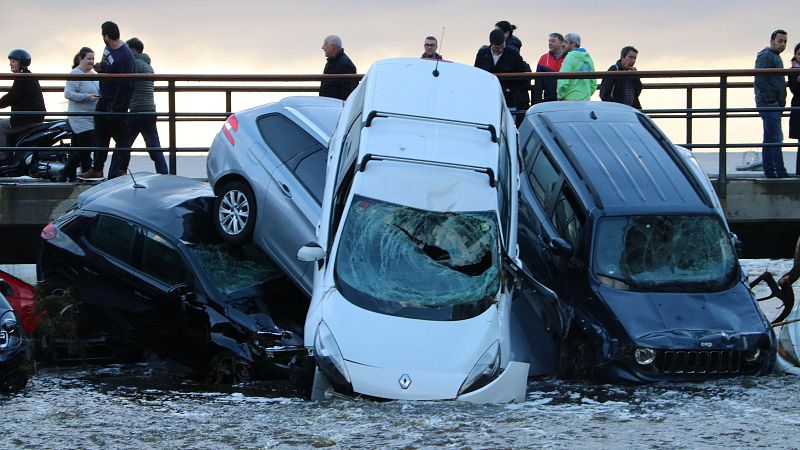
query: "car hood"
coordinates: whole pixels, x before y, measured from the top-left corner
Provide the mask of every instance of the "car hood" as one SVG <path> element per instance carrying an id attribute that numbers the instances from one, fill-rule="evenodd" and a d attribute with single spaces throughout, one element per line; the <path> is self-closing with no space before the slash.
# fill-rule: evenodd
<path id="1" fill-rule="evenodd" d="M 769 334 L 769 326 L 751 294 L 743 283 L 738 283 L 730 289 L 713 293 L 649 293 L 622 291 L 599 285 L 596 292 L 632 339 L 638 344 L 661 348 L 696 348 L 701 341 L 712 348 L 751 347 L 764 335 Z"/>
<path id="2" fill-rule="evenodd" d="M 334 292 L 324 302 L 322 316 L 335 338 L 345 360 L 356 364 L 373 367 L 411 371 L 432 371 L 444 373 L 457 373 L 463 378 L 473 367 L 480 357 L 493 342 L 500 338 L 498 310 L 494 305 L 478 316 L 469 319 L 456 321 L 432 321 L 391 316 L 370 311 L 354 305 L 342 297 L 338 292 Z"/>

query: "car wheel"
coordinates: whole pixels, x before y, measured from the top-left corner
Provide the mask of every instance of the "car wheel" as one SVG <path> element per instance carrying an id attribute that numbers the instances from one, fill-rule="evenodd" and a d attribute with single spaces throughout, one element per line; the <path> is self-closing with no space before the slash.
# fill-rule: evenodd
<path id="1" fill-rule="evenodd" d="M 252 190 L 246 183 L 239 181 L 234 181 L 225 185 L 216 199 L 214 211 L 215 225 L 220 236 L 227 244 L 240 245 L 250 242 L 255 224 L 257 211 L 255 198 Z"/>
<path id="2" fill-rule="evenodd" d="M 235 355 L 231 351 L 223 350 L 215 355 L 211 360 L 209 365 L 208 380 L 208 384 L 230 384 L 245 383 L 251 381 L 253 377 L 253 369 L 249 362 Z"/>

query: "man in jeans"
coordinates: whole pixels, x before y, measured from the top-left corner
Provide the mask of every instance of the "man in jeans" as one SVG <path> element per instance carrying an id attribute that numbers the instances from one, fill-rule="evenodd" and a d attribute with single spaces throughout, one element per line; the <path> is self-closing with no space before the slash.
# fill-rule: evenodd
<path id="1" fill-rule="evenodd" d="M 130 135 L 131 146 L 140 133 L 148 148 L 161 148 L 160 142 L 156 124 L 157 120 L 156 116 L 129 116 L 128 121 L 128 128 Z M 155 112 L 154 93 L 154 82 L 150 80 L 137 80 L 135 82 L 132 96 L 129 107 L 131 113 Z M 143 52 L 144 46 L 141 40 L 135 37 L 125 41 L 133 53 L 136 73 L 154 74 L 151 64 L 150 56 Z M 152 150 L 148 152 L 155 166 L 155 171 L 160 174 L 168 174 L 168 168 L 162 151 Z M 130 153 L 121 162 L 121 169 L 126 171 L 130 158 Z"/>
<path id="2" fill-rule="evenodd" d="M 786 99 L 786 84 L 785 77 L 781 75 L 760 75 L 755 77 L 754 87 L 756 107 L 761 108 L 784 108 Z M 787 32 L 779 29 L 773 32 L 771 36 L 770 46 L 765 48 L 758 53 L 755 64 L 755 69 L 778 68 L 783 68 L 783 63 L 779 54 L 785 50 L 787 39 Z M 781 147 L 765 146 L 762 149 L 762 157 L 764 173 L 767 178 L 783 178 L 788 177 L 784 164 Z M 781 124 L 782 111 L 778 110 L 763 111 L 759 110 L 759 114 L 763 123 L 763 144 L 782 143 L 783 139 Z"/>
<path id="3" fill-rule="evenodd" d="M 107 21 L 101 25 L 102 37 L 106 45 L 100 65 L 96 69 L 99 73 L 134 74 L 134 65 L 133 54 L 127 45 L 120 38 L 120 32 L 118 26 L 113 22 Z M 96 107 L 97 112 L 127 113 L 133 86 L 132 80 L 127 79 L 100 79 L 100 98 Z M 130 148 L 130 141 L 127 125 L 127 118 L 123 115 L 99 115 L 95 117 L 95 141 L 97 147 L 109 148 L 111 137 L 115 142 L 116 148 Z M 92 169 L 79 175 L 80 179 L 101 179 L 103 175 L 103 169 L 108 156 L 108 149 L 95 151 Z M 125 157 L 129 157 L 128 150 L 114 152 L 108 176 L 109 179 L 124 174 L 122 163 Z"/>

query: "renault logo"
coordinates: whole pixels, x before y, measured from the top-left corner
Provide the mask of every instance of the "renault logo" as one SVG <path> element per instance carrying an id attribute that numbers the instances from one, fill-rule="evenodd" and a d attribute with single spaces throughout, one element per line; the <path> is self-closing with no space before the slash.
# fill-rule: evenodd
<path id="1" fill-rule="evenodd" d="M 399 381 L 400 387 L 403 389 L 407 389 L 410 385 L 412 380 L 411 379 L 409 375 L 405 374 L 404 374 L 400 377 Z"/>

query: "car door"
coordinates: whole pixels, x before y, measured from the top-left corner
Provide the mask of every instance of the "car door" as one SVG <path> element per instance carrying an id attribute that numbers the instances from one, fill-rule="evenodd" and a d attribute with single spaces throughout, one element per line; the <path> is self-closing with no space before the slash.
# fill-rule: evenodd
<path id="1" fill-rule="evenodd" d="M 319 220 L 321 191 L 324 186 L 326 147 L 305 130 L 281 114 L 272 114 L 261 119 L 260 128 L 269 132 L 262 133 L 270 149 L 283 162 L 271 174 L 266 196 L 260 209 L 263 214 L 265 229 L 261 230 L 263 242 L 273 258 L 288 274 L 288 275 L 310 293 L 311 278 L 307 263 L 299 262 L 296 257 L 297 250 L 308 242 L 316 240 L 316 225 Z M 297 179 L 298 173 L 303 175 L 303 181 Z M 304 274 L 308 271 L 309 275 L 304 282 Z"/>

